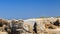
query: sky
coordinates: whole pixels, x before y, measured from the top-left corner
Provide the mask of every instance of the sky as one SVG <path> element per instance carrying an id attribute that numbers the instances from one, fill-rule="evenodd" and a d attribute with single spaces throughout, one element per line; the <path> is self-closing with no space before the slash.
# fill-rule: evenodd
<path id="1" fill-rule="evenodd" d="M 0 0 L 0 18 L 12 19 L 16 18 L 14 19 L 23 19 L 34 18 L 38 18 L 44 16 L 60 16 L 60 0 Z"/>

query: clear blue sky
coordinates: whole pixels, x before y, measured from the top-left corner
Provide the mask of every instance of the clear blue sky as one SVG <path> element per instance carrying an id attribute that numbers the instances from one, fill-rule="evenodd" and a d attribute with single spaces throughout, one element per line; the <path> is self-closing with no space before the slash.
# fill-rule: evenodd
<path id="1" fill-rule="evenodd" d="M 23 18 L 23 19 L 30 18 L 35 18 L 43 16 L 60 16 L 60 0 L 0 0 L 0 18 L 5 18 L 9 19 L 16 18 L 16 19 Z"/>

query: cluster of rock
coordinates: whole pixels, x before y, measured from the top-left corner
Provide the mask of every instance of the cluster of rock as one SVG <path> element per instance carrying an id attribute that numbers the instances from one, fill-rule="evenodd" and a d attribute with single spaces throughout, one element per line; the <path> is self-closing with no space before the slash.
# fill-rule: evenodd
<path id="1" fill-rule="evenodd" d="M 16 19 L 10 20 L 4 19 L 0 19 L 0 34 L 6 34 L 4 33 L 9 34 L 60 34 L 60 18 L 56 18 L 50 17 L 52 18 L 36 18 L 24 20 L 20 19 L 21 20 L 14 20 Z"/>

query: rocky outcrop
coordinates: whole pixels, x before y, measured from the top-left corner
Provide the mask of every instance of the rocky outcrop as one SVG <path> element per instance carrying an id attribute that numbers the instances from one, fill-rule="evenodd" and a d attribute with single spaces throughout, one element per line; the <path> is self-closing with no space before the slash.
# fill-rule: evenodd
<path id="1" fill-rule="evenodd" d="M 4 19 L 0 19 L 0 31 L 3 32 L 7 32 L 9 34 L 18 34 L 21 33 L 19 34 L 25 33 L 26 34 L 30 33 L 35 34 L 46 34 L 44 33 L 49 34 L 59 34 L 60 30 L 60 18 L 56 18 L 50 17 L 52 18 L 36 18 L 23 20 L 14 20 L 16 19 L 12 20 Z M 11 33 L 12 32 L 14 33 Z"/>

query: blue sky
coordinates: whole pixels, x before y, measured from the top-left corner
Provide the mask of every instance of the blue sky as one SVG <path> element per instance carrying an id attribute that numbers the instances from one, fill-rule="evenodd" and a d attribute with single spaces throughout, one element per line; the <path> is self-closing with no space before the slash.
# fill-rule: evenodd
<path id="1" fill-rule="evenodd" d="M 60 0 L 0 0 L 0 18 L 5 18 L 10 19 L 14 18 L 17 19 L 21 18 L 25 19 L 30 18 L 37 18 L 43 16 L 60 16 Z"/>

